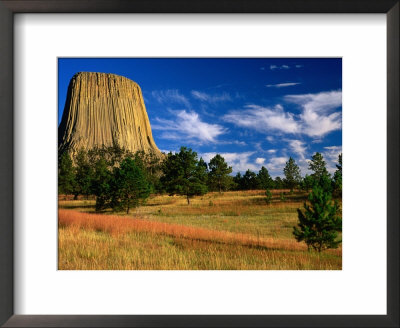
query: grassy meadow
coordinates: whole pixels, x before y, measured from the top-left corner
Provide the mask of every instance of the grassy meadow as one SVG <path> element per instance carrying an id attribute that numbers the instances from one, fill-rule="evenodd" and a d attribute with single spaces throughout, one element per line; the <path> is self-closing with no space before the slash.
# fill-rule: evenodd
<path id="1" fill-rule="evenodd" d="M 95 200 L 73 199 L 60 194 L 59 201 L 59 234 L 58 265 L 60 270 L 340 270 L 342 265 L 342 247 L 321 252 L 309 251 L 304 243 L 298 243 L 292 235 L 293 226 L 297 224 L 297 208 L 302 207 L 306 194 L 302 192 L 296 192 L 291 195 L 286 190 L 285 201 L 281 199 L 281 191 L 273 191 L 273 199 L 269 205 L 265 200 L 265 191 L 236 191 L 220 193 L 211 193 L 193 198 L 189 204 L 183 196 L 153 195 L 147 200 L 146 205 L 134 209 L 129 215 L 107 211 L 99 214 L 94 211 Z"/>

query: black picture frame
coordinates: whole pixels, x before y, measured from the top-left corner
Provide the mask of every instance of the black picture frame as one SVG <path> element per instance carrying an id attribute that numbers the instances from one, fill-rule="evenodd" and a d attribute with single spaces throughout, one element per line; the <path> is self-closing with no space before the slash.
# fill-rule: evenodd
<path id="1" fill-rule="evenodd" d="M 94 0 L 90 1 L 64 0 L 0 0 L 0 150 L 0 294 L 0 323 L 6 327 L 137 327 L 164 326 L 187 327 L 210 326 L 223 327 L 399 327 L 399 170 L 399 152 L 400 148 L 399 115 L 399 0 L 213 0 Z M 13 179 L 14 173 L 13 146 L 13 18 L 15 13 L 385 13 L 387 17 L 387 315 L 293 315 L 289 316 L 275 315 L 230 316 L 230 315 L 195 316 L 179 315 L 117 315 L 94 316 L 86 315 L 14 315 L 13 298 L 13 218 L 14 196 Z"/>

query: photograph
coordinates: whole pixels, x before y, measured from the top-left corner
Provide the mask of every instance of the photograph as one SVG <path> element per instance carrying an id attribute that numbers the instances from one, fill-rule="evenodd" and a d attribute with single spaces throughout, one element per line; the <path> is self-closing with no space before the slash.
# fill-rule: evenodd
<path id="1" fill-rule="evenodd" d="M 58 270 L 342 270 L 342 57 L 288 58 L 251 57 L 203 58 L 95 58 L 58 57 L 58 88 Z"/>

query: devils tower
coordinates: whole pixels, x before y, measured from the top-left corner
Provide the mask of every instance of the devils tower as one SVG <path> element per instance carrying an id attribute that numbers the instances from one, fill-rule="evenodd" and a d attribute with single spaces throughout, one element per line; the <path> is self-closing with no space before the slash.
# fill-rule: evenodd
<path id="1" fill-rule="evenodd" d="M 67 150 L 74 153 L 83 148 L 87 150 L 95 147 L 110 146 L 117 144 L 121 147 L 133 152 L 140 151 L 151 152 L 160 158 L 161 153 L 154 142 L 150 124 L 139 85 L 133 81 L 125 77 L 113 74 L 89 72 L 79 72 L 73 76 L 69 84 L 65 106 L 61 122 L 58 129 L 58 143 L 60 152 Z"/>

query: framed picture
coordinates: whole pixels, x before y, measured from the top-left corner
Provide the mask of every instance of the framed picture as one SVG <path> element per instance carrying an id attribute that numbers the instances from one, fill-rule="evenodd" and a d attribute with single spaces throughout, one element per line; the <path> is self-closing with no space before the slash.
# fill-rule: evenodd
<path id="1" fill-rule="evenodd" d="M 310 326 L 399 326 L 398 260 L 399 134 L 399 1 L 328 1 L 230 2 L 94 1 L 87 3 L 64 1 L 5 1 L 0 1 L 1 120 L 0 199 L 2 210 L 0 225 L 0 322 L 5 326 L 248 326 L 287 327 Z M 192 158 L 190 168 L 177 169 L 181 158 Z M 342 137 L 345 156 L 342 201 Z M 325 200 L 327 207 L 322 215 L 313 216 Z M 181 176 L 176 172 L 188 172 L 192 168 L 192 176 Z"/>

